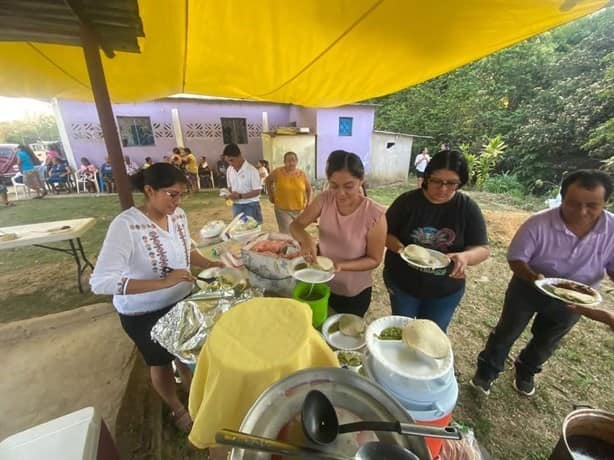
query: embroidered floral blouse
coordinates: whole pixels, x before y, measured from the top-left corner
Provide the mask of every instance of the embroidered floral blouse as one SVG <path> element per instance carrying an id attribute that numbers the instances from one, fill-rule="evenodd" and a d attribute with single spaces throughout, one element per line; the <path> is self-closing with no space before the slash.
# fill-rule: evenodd
<path id="1" fill-rule="evenodd" d="M 138 279 L 142 280 L 164 278 L 163 268 L 183 269 L 189 268 L 191 243 L 186 214 L 179 207 L 168 218 L 168 232 L 162 229 L 150 220 L 146 215 L 133 207 L 124 211 L 115 218 L 110 225 L 97 261 L 96 266 L 90 280 L 92 291 L 97 294 L 112 294 L 114 305 L 118 312 L 128 315 L 135 315 L 158 310 L 178 302 L 190 293 L 193 284 L 186 282 L 182 282 L 172 287 L 146 293 L 125 295 L 125 291 L 130 279 Z"/>

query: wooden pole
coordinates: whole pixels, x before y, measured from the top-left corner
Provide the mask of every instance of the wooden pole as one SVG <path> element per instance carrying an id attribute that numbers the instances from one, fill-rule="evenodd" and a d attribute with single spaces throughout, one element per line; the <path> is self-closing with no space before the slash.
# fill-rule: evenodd
<path id="1" fill-rule="evenodd" d="M 109 95 L 99 51 L 99 43 L 96 35 L 90 27 L 82 22 L 81 27 L 81 40 L 96 107 L 101 125 L 104 140 L 111 164 L 113 177 L 117 188 L 122 209 L 130 208 L 134 204 L 131 185 L 125 167 L 121 145 Z"/>

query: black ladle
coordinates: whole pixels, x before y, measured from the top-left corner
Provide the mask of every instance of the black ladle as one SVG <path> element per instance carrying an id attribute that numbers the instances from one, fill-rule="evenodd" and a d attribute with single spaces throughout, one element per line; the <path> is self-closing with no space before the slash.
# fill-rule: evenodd
<path id="1" fill-rule="evenodd" d="M 303 403 L 301 415 L 303 431 L 307 438 L 317 444 L 324 445 L 333 442 L 338 434 L 361 431 L 378 431 L 395 432 L 405 435 L 409 435 L 456 440 L 461 440 L 462 436 L 458 429 L 450 426 L 443 428 L 397 422 L 371 421 L 358 422 L 339 425 L 334 407 L 328 398 L 321 391 L 313 390 L 307 394 Z"/>

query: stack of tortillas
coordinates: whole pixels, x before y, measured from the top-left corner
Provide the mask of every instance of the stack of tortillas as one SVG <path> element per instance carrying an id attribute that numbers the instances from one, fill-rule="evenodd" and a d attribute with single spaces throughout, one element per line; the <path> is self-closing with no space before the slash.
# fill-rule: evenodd
<path id="1" fill-rule="evenodd" d="M 364 320 L 360 317 L 356 315 L 348 314 L 344 314 L 339 320 L 339 331 L 343 334 L 347 336 L 357 337 L 361 335 L 364 331 L 366 326 Z"/>
<path id="2" fill-rule="evenodd" d="M 431 257 L 428 251 L 424 248 L 418 245 L 412 244 L 406 246 L 403 251 L 406 257 L 412 261 L 421 265 L 428 266 L 431 262 Z"/>
<path id="3" fill-rule="evenodd" d="M 334 266 L 334 264 L 332 260 L 326 257 L 320 256 L 319 255 L 316 259 L 316 266 L 320 268 L 324 271 L 325 271 L 329 272 L 333 270 Z"/>
<path id="4" fill-rule="evenodd" d="M 553 287 L 553 292 L 556 296 L 561 297 L 568 300 L 581 303 L 588 304 L 595 302 L 597 300 L 594 296 L 575 291 L 571 289 L 560 288 L 558 287 Z"/>
<path id="5" fill-rule="evenodd" d="M 403 342 L 410 348 L 418 351 L 426 355 L 436 359 L 443 359 L 449 355 L 451 348 L 450 342 L 448 337 L 439 327 L 436 323 L 430 320 L 422 319 L 416 319 L 411 321 L 403 328 L 402 337 Z"/>

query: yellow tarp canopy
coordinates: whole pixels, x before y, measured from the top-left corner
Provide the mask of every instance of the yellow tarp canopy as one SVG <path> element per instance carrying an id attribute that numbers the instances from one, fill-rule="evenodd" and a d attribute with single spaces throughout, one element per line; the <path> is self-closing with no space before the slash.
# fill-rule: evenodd
<path id="1" fill-rule="evenodd" d="M 102 56 L 111 98 L 115 102 L 150 100 L 178 93 L 189 93 L 290 103 L 307 106 L 336 106 L 390 93 L 424 81 L 559 25 L 596 11 L 608 4 L 607 0 L 448 0 L 428 1 L 406 0 L 309 0 L 294 3 L 283 0 L 236 0 L 216 1 L 194 0 L 138 0 L 146 38 L 139 39 L 141 54 L 119 53 L 112 60 Z M 84 100 L 93 100 L 82 51 L 79 47 L 23 42 L 1 42 L 0 47 L 0 96 L 54 97 Z"/>

